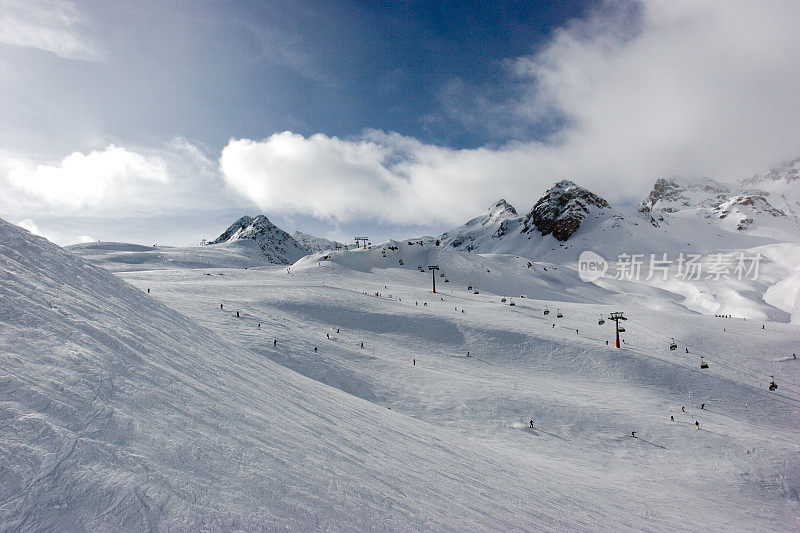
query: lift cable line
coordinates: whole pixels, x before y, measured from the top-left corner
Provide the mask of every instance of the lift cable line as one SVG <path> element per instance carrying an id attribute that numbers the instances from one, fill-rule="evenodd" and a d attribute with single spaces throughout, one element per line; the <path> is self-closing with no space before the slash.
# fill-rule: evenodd
<path id="1" fill-rule="evenodd" d="M 718 364 L 731 370 L 743 374 L 760 381 L 766 377 L 770 377 L 774 383 L 774 378 L 770 375 L 747 366 L 710 352 L 706 350 L 693 345 L 688 345 L 692 347 L 694 352 L 705 354 L 703 357 L 707 359 L 716 360 Z M 649 336 L 654 337 L 653 332 L 661 338 L 665 335 L 643 324 L 633 321 L 633 323 L 642 328 L 641 333 Z M 800 391 L 794 389 L 797 385 L 790 381 L 784 381 L 784 384 L 790 385 L 786 390 L 794 394 L 800 394 Z M 783 396 L 794 401 L 799 401 L 796 399 Z M 649 330 L 652 334 L 648 334 L 644 329 Z"/>
<path id="2" fill-rule="evenodd" d="M 745 369 L 751 373 L 752 377 L 763 379 L 767 377 L 771 377 L 771 375 L 741 363 L 734 361 L 696 345 L 684 342 L 683 344 L 689 347 L 694 351 L 705 355 L 707 358 L 721 360 L 726 362 L 730 365 L 736 366 Z M 648 330 L 656 335 L 666 338 L 665 334 L 637 321 L 632 321 L 632 323 L 637 325 L 640 327 Z M 782 379 L 782 382 L 796 387 L 800 387 L 800 384 L 785 380 Z M 747 373 L 741 370 L 739 371 L 743 373 Z"/>

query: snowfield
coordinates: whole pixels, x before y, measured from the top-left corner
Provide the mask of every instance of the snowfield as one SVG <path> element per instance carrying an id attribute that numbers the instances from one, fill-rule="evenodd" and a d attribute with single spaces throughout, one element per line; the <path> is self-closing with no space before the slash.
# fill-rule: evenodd
<path id="1" fill-rule="evenodd" d="M 518 255 L 477 255 L 437 246 L 430 240 L 390 242 L 367 250 L 325 251 L 305 257 L 290 266 L 267 266 L 238 243 L 195 248 L 139 250 L 127 245 L 83 245 L 67 251 L 0 220 L 0 520 L 5 530 L 175 530 L 508 531 L 783 531 L 800 529 L 800 362 L 791 356 L 799 351 L 796 244 L 768 244 L 765 281 L 736 285 L 582 282 L 571 264 L 533 261 Z M 613 310 L 626 313 L 623 349 L 615 349 L 613 323 L 597 324 Z M 437 294 L 431 294 L 431 264 L 438 264 Z M 739 318 L 716 318 L 727 307 Z M 687 304 L 693 290 L 704 304 Z M 767 391 L 772 375 L 779 389 Z M 701 355 L 711 368 L 699 369 Z"/>

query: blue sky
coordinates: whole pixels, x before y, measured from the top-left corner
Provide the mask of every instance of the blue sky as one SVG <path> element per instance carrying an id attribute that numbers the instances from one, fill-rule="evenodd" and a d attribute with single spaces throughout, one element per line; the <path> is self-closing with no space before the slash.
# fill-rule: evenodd
<path id="1" fill-rule="evenodd" d="M 342 239 L 354 233 L 374 233 L 374 239 L 440 232 L 479 214 L 502 195 L 524 212 L 551 183 L 567 176 L 616 202 L 632 202 L 644 195 L 656 178 L 673 174 L 734 178 L 753 175 L 800 153 L 799 43 L 796 31 L 800 10 L 795 2 L 560 2 L 135 2 L 50 0 L 29 2 L 0 0 L 0 187 L 0 216 L 26 225 L 62 244 L 88 238 L 187 245 L 215 235 L 239 215 L 263 212 L 280 226 Z"/>

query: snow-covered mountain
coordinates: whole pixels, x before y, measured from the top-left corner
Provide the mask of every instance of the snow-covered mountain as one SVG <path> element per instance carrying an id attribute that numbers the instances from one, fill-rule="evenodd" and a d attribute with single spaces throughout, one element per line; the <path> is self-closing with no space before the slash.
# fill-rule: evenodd
<path id="1" fill-rule="evenodd" d="M 333 241 L 298 231 L 293 232 L 292 236 L 300 245 L 310 253 L 314 253 L 327 250 L 336 250 L 346 248 L 346 245 L 337 241 Z"/>
<path id="2" fill-rule="evenodd" d="M 243 216 L 226 229 L 218 238 L 204 244 L 208 246 L 219 245 L 229 245 L 237 243 L 252 241 L 257 245 L 265 259 L 270 263 L 283 264 L 291 264 L 310 252 L 299 243 L 289 234 L 269 221 L 265 215 L 259 215 L 254 218 L 249 216 Z"/>
<path id="3" fill-rule="evenodd" d="M 501 199 L 492 206 L 485 215 L 472 219 L 462 226 L 450 232 L 443 234 L 440 238 L 443 245 L 452 247 L 459 250 L 470 252 L 478 247 L 482 247 L 488 239 L 500 239 L 513 232 L 521 226 L 522 220 L 513 207 L 505 199 Z"/>
<path id="4" fill-rule="evenodd" d="M 516 210 L 505 200 L 501 200 L 492 206 L 486 215 L 471 220 L 462 226 L 443 234 L 440 238 L 443 245 L 463 251 L 482 253 L 505 253 L 526 255 L 530 257 L 539 255 L 548 250 L 561 247 L 574 236 L 588 233 L 602 225 L 618 225 L 625 220 L 620 212 L 612 208 L 606 200 L 568 180 L 562 180 L 549 189 L 535 204 L 525 216 L 519 216 Z"/>
<path id="5" fill-rule="evenodd" d="M 716 226 L 727 231 L 746 231 L 757 234 L 792 238 L 800 232 L 800 157 L 782 166 L 774 168 L 766 175 L 758 175 L 727 185 L 708 178 L 693 179 L 681 178 L 659 179 L 641 205 L 640 210 L 654 226 L 671 223 L 678 218 L 694 218 L 699 222 Z"/>
<path id="6" fill-rule="evenodd" d="M 679 178 L 659 179 L 637 209 L 626 206 L 611 206 L 606 200 L 568 180 L 560 181 L 548 190 L 522 218 L 504 199 L 492 206 L 488 213 L 442 235 L 443 245 L 467 252 L 516 254 L 560 263 L 573 261 L 581 250 L 602 250 L 613 255 L 623 252 L 684 252 L 689 245 L 695 253 L 704 253 L 734 248 L 741 249 L 780 242 L 800 242 L 800 158 L 762 175 L 758 175 L 729 185 L 707 178 Z"/>
<path id="7" fill-rule="evenodd" d="M 551 235 L 562 242 L 567 240 L 580 229 L 584 219 L 590 216 L 607 218 L 610 213 L 610 206 L 606 200 L 568 180 L 562 180 L 549 189 L 536 203 L 523 221 L 522 233 L 529 233 L 537 230 L 542 236 Z"/>

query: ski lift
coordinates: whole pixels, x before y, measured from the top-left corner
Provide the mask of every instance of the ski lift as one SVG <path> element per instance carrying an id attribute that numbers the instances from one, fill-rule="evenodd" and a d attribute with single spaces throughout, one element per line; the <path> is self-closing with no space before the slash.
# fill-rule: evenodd
<path id="1" fill-rule="evenodd" d="M 504 297 L 502 298 L 501 299 L 501 303 L 506 303 L 506 301 L 507 301 L 505 297 Z"/>
<path id="2" fill-rule="evenodd" d="M 509 304 L 510 306 L 514 306 L 516 305 L 515 302 L 511 301 Z"/>
<path id="3" fill-rule="evenodd" d="M 557 313 L 557 318 L 563 318 L 563 312 L 562 314 L 559 310 Z"/>
<path id="4" fill-rule="evenodd" d="M 598 321 L 598 325 L 603 325 L 605 322 L 604 318 L 603 318 L 601 314 L 601 318 Z"/>
<path id="5" fill-rule="evenodd" d="M 621 325 L 618 329 L 619 332 L 622 333 L 626 331 L 626 329 L 622 326 Z"/>
<path id="6" fill-rule="evenodd" d="M 473 294 L 479 294 L 479 292 L 476 288 L 476 290 L 474 290 Z"/>
<path id="7" fill-rule="evenodd" d="M 674 340 L 674 338 L 672 338 L 672 342 L 669 347 L 670 351 L 672 351 L 676 350 L 677 346 L 677 345 Z"/>
<path id="8" fill-rule="evenodd" d="M 775 391 L 778 388 L 774 381 L 774 376 L 770 376 L 772 380 L 769 386 L 769 390 L 771 391 Z"/>
<path id="9" fill-rule="evenodd" d="M 543 313 L 545 316 L 549 314 L 550 313 L 549 309 L 546 308 Z"/>
<path id="10" fill-rule="evenodd" d="M 471 285 L 467 287 L 467 290 L 472 290 L 473 288 Z"/>
<path id="11" fill-rule="evenodd" d="M 709 366 L 705 361 L 704 363 L 703 357 L 701 357 L 701 361 L 700 368 L 703 369 L 708 369 L 709 367 Z"/>

